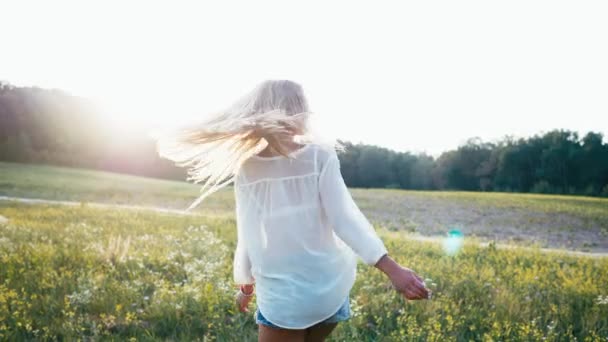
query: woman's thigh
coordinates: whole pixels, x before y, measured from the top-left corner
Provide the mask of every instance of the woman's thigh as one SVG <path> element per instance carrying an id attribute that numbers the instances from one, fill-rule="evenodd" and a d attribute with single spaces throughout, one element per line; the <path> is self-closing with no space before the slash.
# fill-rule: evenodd
<path id="1" fill-rule="evenodd" d="M 319 323 L 314 326 L 307 329 L 307 333 L 305 341 L 308 342 L 323 342 L 331 333 L 338 323 Z"/>
<path id="2" fill-rule="evenodd" d="M 288 341 L 307 342 L 323 342 L 331 333 L 334 330 L 338 323 L 320 323 L 304 330 L 298 330 L 275 328 L 266 326 L 262 324 L 258 324 L 259 329 L 258 340 L 260 342 Z"/>
<path id="3" fill-rule="evenodd" d="M 270 327 L 263 324 L 258 324 L 258 342 L 282 342 L 287 341 L 302 342 L 306 341 L 307 330 L 302 329 L 298 330 L 276 328 Z"/>

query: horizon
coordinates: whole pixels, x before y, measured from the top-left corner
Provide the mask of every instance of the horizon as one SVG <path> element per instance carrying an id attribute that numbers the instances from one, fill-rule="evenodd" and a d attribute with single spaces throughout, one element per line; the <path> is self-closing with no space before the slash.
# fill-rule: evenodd
<path id="1" fill-rule="evenodd" d="M 490 4 L 478 1 L 457 4 L 444 2 L 440 8 L 427 3 L 374 6 L 310 3 L 300 8 L 301 16 L 293 16 L 288 5 L 272 1 L 257 5 L 241 2 L 239 11 L 232 11 L 231 3 L 211 4 L 190 3 L 179 6 L 139 3 L 82 4 L 68 1 L 38 4 L 39 11 L 32 12 L 27 1 L 4 6 L 6 26 L 20 28 L 3 43 L 6 50 L 18 53 L 0 55 L 0 78 L 14 85 L 59 89 L 98 102 L 117 124 L 159 127 L 210 114 L 228 106 L 259 82 L 271 78 L 292 79 L 302 85 L 312 107 L 340 139 L 384 147 L 401 152 L 424 153 L 435 157 L 476 137 L 487 143 L 509 136 L 524 138 L 558 129 L 570 130 L 582 135 L 591 131 L 608 135 L 608 101 L 604 101 L 608 88 L 608 47 L 597 42 L 606 40 L 608 4 L 596 1 L 584 5 L 546 1 L 531 3 L 517 1 L 506 4 Z M 22 22 L 34 22 L 38 25 L 23 26 Z M 314 25 L 309 24 L 308 18 L 315 18 Z"/>
<path id="2" fill-rule="evenodd" d="M 605 132 L 591 130 L 587 131 L 577 131 L 564 127 L 547 130 L 542 130 L 532 134 L 523 136 L 519 136 L 512 134 L 508 134 L 492 139 L 484 139 L 478 136 L 473 136 L 461 139 L 463 142 L 457 145 L 435 153 L 429 153 L 425 151 L 416 151 L 409 149 L 396 149 L 386 146 L 363 141 L 358 141 L 346 139 L 338 137 L 337 139 L 357 145 L 360 144 L 382 148 L 386 148 L 399 153 L 411 153 L 417 155 L 425 155 L 433 157 L 435 159 L 439 158 L 443 153 L 455 150 L 464 145 L 467 141 L 472 140 L 480 139 L 482 143 L 487 143 L 496 144 L 503 141 L 508 138 L 512 138 L 516 140 L 521 139 L 528 139 L 537 136 L 541 136 L 552 131 L 569 131 L 577 133 L 580 139 L 588 133 L 599 133 L 603 135 L 603 143 L 608 144 L 608 136 Z M 71 92 L 58 88 L 47 88 L 32 84 L 17 84 L 0 78 L 0 82 L 12 86 L 25 88 L 29 87 L 52 91 L 59 91 L 69 96 L 73 96 L 82 98 L 86 100 L 91 100 L 90 98 L 70 93 Z M 144 126 L 135 127 L 131 124 L 123 128 L 129 129 L 140 130 L 142 133 L 149 134 L 153 129 L 158 129 L 162 125 L 153 125 L 145 126 L 145 122 L 141 124 Z M 106 121 L 112 125 L 120 125 L 123 121 L 116 121 L 114 117 Z M 193 119 L 186 117 L 181 121 L 171 123 L 176 125 L 184 120 Z"/>

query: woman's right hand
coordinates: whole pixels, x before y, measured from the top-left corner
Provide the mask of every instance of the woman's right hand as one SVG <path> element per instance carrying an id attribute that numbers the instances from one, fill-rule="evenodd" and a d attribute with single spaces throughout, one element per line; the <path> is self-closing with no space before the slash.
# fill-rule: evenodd
<path id="1" fill-rule="evenodd" d="M 430 290 L 426 288 L 423 279 L 416 274 L 413 270 L 401 266 L 386 254 L 381 257 L 381 259 L 374 265 L 388 276 L 392 284 L 393 288 L 410 300 L 425 299 L 430 298 Z"/>

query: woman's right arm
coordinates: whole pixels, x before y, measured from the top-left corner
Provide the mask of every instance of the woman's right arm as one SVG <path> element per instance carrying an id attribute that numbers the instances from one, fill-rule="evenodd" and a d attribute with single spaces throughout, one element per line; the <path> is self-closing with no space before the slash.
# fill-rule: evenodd
<path id="1" fill-rule="evenodd" d="M 340 164 L 337 155 L 335 151 L 332 151 L 329 157 L 322 167 L 319 176 L 319 191 L 321 203 L 329 222 L 337 236 L 343 241 L 368 265 L 375 265 L 383 255 L 387 254 L 387 250 L 383 242 L 376 233 L 373 227 L 359 209 L 346 186 L 340 171 Z"/>
<path id="2" fill-rule="evenodd" d="M 423 280 L 415 272 L 410 269 L 400 265 L 387 254 L 386 254 L 376 263 L 375 267 L 384 272 L 391 281 L 394 288 L 408 299 L 412 300 L 419 299 L 425 299 L 430 298 L 430 290 L 425 287 Z"/>

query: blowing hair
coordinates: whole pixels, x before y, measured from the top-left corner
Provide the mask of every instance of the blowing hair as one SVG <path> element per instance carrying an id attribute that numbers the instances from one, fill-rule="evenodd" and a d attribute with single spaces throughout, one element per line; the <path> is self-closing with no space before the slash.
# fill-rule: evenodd
<path id="1" fill-rule="evenodd" d="M 200 123 L 187 125 L 166 134 L 157 136 L 157 151 L 161 157 L 171 160 L 178 166 L 188 168 L 187 182 L 203 183 L 200 196 L 185 210 L 189 211 L 197 206 L 208 196 L 234 181 L 239 168 L 247 159 L 266 148 L 286 157 L 290 157 L 288 147 L 294 143 L 318 143 L 340 149 L 342 147 L 336 140 L 325 140 L 310 124 L 310 111 L 301 85 L 288 80 L 269 80 L 261 83 L 245 96 L 224 111 L 217 114 Z"/>

